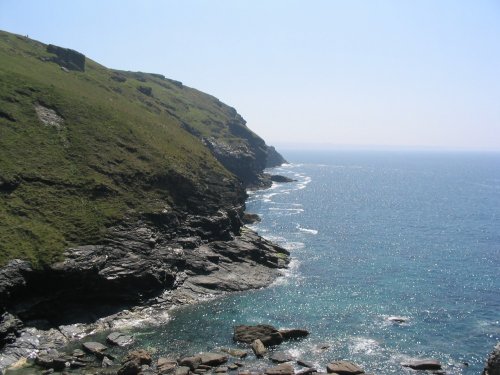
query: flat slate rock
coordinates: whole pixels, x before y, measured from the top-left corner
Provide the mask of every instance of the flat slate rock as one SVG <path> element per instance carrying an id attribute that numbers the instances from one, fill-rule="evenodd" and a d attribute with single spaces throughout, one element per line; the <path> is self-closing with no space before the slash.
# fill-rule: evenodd
<path id="1" fill-rule="evenodd" d="M 246 357 L 248 355 L 247 351 L 241 349 L 229 348 L 227 349 L 225 348 L 220 350 L 226 353 L 227 353 L 233 357 L 242 358 Z"/>
<path id="2" fill-rule="evenodd" d="M 284 363 L 275 367 L 269 368 L 265 370 L 265 374 L 270 375 L 293 375 L 294 371 L 293 367 L 289 364 Z"/>
<path id="3" fill-rule="evenodd" d="M 129 335 L 123 334 L 118 332 L 114 332 L 110 334 L 109 334 L 106 339 L 108 343 L 109 343 L 116 346 L 124 347 L 129 345 L 133 343 L 133 337 Z"/>
<path id="4" fill-rule="evenodd" d="M 203 353 L 199 355 L 199 356 L 201 360 L 201 365 L 207 365 L 212 367 L 217 366 L 218 366 L 227 362 L 228 360 L 228 356 L 224 354 L 218 353 L 212 353 L 208 352 L 210 353 Z"/>
<path id="5" fill-rule="evenodd" d="M 104 353 L 108 348 L 104 345 L 100 343 L 96 342 L 86 342 L 82 343 L 83 350 L 87 352 L 88 353 L 93 354 L 97 356 L 102 358 L 104 355 Z"/>
<path id="6" fill-rule="evenodd" d="M 296 361 L 298 365 L 309 368 L 314 368 L 314 365 L 312 363 L 299 359 Z"/>
<path id="7" fill-rule="evenodd" d="M 327 365 L 327 372 L 330 373 L 335 373 L 341 375 L 352 375 L 363 374 L 364 372 L 362 369 L 355 364 L 347 361 L 336 361 Z"/>
<path id="8" fill-rule="evenodd" d="M 437 360 L 433 359 L 426 359 L 422 360 L 415 360 L 400 364 L 404 367 L 408 367 L 417 370 L 440 370 L 442 367 L 441 363 Z"/>
<path id="9" fill-rule="evenodd" d="M 285 353 L 279 352 L 271 355 L 269 358 L 272 362 L 278 363 L 282 363 L 289 362 L 293 361 L 293 358 L 289 355 Z"/>

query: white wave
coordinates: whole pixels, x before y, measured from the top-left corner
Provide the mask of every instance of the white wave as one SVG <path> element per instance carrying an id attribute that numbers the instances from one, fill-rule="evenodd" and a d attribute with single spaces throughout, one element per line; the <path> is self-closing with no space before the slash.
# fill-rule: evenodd
<path id="1" fill-rule="evenodd" d="M 300 189 L 304 189 L 312 180 L 311 177 L 307 177 L 309 176 L 305 177 L 303 181 L 302 181 L 297 185 L 297 189 L 302 190 Z"/>
<path id="2" fill-rule="evenodd" d="M 280 272 L 281 276 L 278 277 L 272 284 L 273 286 L 280 285 L 284 285 L 289 283 L 290 279 L 299 277 L 298 276 L 298 269 L 300 262 L 296 258 L 292 258 L 286 269 L 279 269 L 278 271 Z"/>
<path id="3" fill-rule="evenodd" d="M 305 244 L 302 242 L 287 242 L 281 245 L 281 246 L 287 250 L 291 251 L 301 249 L 305 247 Z"/>
<path id="4" fill-rule="evenodd" d="M 296 227 L 299 231 L 315 235 L 318 234 L 318 230 L 314 229 L 310 229 L 301 227 L 300 224 L 297 224 Z"/>
<path id="5" fill-rule="evenodd" d="M 365 354 L 374 354 L 380 351 L 380 344 L 376 340 L 364 337 L 354 337 L 349 345 L 349 349 L 351 353 L 356 354 L 362 353 Z"/>

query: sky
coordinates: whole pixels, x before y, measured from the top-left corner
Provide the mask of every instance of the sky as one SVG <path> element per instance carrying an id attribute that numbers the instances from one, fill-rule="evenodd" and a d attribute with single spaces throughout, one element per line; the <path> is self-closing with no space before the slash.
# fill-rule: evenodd
<path id="1" fill-rule="evenodd" d="M 301 0 L 166 0 L 162 1 L 102 0 L 0 0 L 0 29 L 24 35 L 34 39 L 78 50 L 90 58 L 110 68 L 159 73 L 211 94 L 237 109 L 247 121 L 247 125 L 270 144 L 286 147 L 386 147 L 491 150 L 500 151 L 500 1 L 496 0 Z"/>

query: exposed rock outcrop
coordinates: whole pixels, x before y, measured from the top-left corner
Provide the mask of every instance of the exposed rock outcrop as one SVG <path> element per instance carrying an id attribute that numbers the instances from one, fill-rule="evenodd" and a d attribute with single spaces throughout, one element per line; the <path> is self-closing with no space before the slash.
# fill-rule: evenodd
<path id="1" fill-rule="evenodd" d="M 270 168 L 282 165 L 283 164 L 287 163 L 287 162 L 281 154 L 272 146 L 268 146 L 267 149 L 267 153 L 266 168 Z"/>
<path id="2" fill-rule="evenodd" d="M 47 52 L 57 55 L 50 60 L 55 62 L 61 66 L 69 70 L 85 71 L 85 55 L 77 51 L 71 49 L 60 47 L 55 45 L 49 44 L 47 47 Z"/>
<path id="3" fill-rule="evenodd" d="M 497 343 L 497 344 L 492 352 L 489 356 L 487 360 L 487 362 L 484 369 L 482 373 L 482 375 L 500 375 L 500 343 Z"/>

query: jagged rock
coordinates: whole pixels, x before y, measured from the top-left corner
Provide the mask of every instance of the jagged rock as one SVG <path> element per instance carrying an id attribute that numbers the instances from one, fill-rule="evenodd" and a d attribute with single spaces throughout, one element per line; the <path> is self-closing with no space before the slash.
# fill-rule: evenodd
<path id="1" fill-rule="evenodd" d="M 52 350 L 47 351 L 39 353 L 35 359 L 35 363 L 40 366 L 45 368 L 52 369 L 56 371 L 60 371 L 67 367 L 69 367 L 72 361 L 72 358 L 64 354 L 59 353 L 57 350 L 52 349 Z"/>
<path id="2" fill-rule="evenodd" d="M 133 337 L 129 335 L 124 334 L 117 332 L 112 332 L 114 333 L 109 334 L 106 339 L 110 344 L 117 346 L 124 347 L 129 345 L 133 343 Z"/>
<path id="3" fill-rule="evenodd" d="M 283 156 L 276 151 L 275 147 L 271 146 L 268 146 L 267 149 L 266 168 L 270 168 L 279 166 L 286 163 L 288 162 L 283 158 Z"/>
<path id="4" fill-rule="evenodd" d="M 86 342 L 82 343 L 83 350 L 98 357 L 99 358 L 103 358 L 104 354 L 104 353 L 108 348 L 104 345 L 100 343 L 96 342 Z"/>
<path id="5" fill-rule="evenodd" d="M 275 367 L 269 368 L 265 370 L 265 374 L 268 375 L 293 375 L 294 371 L 293 367 L 289 364 L 284 363 Z"/>
<path id="6" fill-rule="evenodd" d="M 109 358 L 105 356 L 104 356 L 101 363 L 101 367 L 106 368 L 106 367 L 110 367 L 114 365 L 114 362 Z"/>
<path id="7" fill-rule="evenodd" d="M 152 362 L 151 355 L 146 351 L 142 349 L 130 351 L 125 357 L 122 361 L 122 365 L 118 371 L 118 375 L 134 375 L 138 374 L 143 371 L 143 366 L 145 365 L 149 366 Z"/>
<path id="8" fill-rule="evenodd" d="M 225 352 L 232 356 L 232 357 L 243 358 L 247 356 L 248 355 L 247 351 L 241 349 L 229 348 L 230 349 L 223 348 L 225 349 L 221 349 L 221 351 Z"/>
<path id="9" fill-rule="evenodd" d="M 258 214 L 248 213 L 244 213 L 242 219 L 243 223 L 246 224 L 253 224 L 257 222 L 260 222 L 261 220 L 260 216 Z"/>
<path id="10" fill-rule="evenodd" d="M 227 362 L 228 360 L 228 356 L 218 353 L 203 353 L 199 355 L 199 356 L 201 360 L 201 364 L 203 365 L 212 366 L 210 367 L 218 366 Z"/>
<path id="11" fill-rule="evenodd" d="M 360 367 L 353 363 L 346 361 L 336 361 L 327 365 L 327 372 L 330 373 L 334 373 L 340 375 L 352 375 L 363 374 L 364 372 Z"/>
<path id="12" fill-rule="evenodd" d="M 157 362 L 157 369 L 160 374 L 165 374 L 169 373 L 174 372 L 177 366 L 177 361 L 171 359 L 165 358 L 159 358 Z"/>
<path id="13" fill-rule="evenodd" d="M 202 363 L 200 356 L 191 356 L 193 357 L 188 357 L 182 358 L 179 362 L 179 366 L 188 367 L 193 371 L 194 370 Z"/>
<path id="14" fill-rule="evenodd" d="M 487 362 L 484 369 L 482 373 L 482 375 L 500 375 L 500 341 L 494 348 L 492 352 L 489 356 L 487 360 Z"/>
<path id="15" fill-rule="evenodd" d="M 285 340 L 302 338 L 308 336 L 309 334 L 308 330 L 302 329 L 282 329 L 284 330 L 279 330 L 279 332 L 283 338 Z"/>
<path id="16" fill-rule="evenodd" d="M 20 335 L 19 331 L 23 328 L 23 323 L 19 319 L 13 315 L 5 311 L 0 317 L 0 348 L 2 348 L 6 343 L 10 343 L 14 341 Z"/>
<path id="17" fill-rule="evenodd" d="M 267 350 L 264 345 L 260 339 L 257 339 L 253 341 L 251 345 L 254 353 L 258 358 L 263 357 Z"/>
<path id="18" fill-rule="evenodd" d="M 417 370 L 440 370 L 442 366 L 438 360 L 432 359 L 426 359 L 422 360 L 415 360 L 400 364 L 404 367 L 408 367 Z"/>
<path id="19" fill-rule="evenodd" d="M 278 345 L 282 343 L 283 342 L 283 338 L 281 334 L 278 332 L 274 332 L 267 336 L 263 337 L 261 340 L 262 342 L 266 347 Z"/>
<path id="20" fill-rule="evenodd" d="M 279 363 L 283 363 L 293 361 L 293 358 L 289 355 L 285 353 L 281 352 L 279 352 L 272 354 L 269 358 L 272 362 Z"/>

